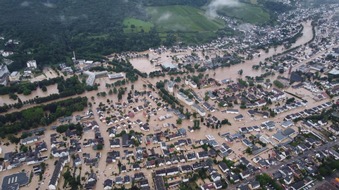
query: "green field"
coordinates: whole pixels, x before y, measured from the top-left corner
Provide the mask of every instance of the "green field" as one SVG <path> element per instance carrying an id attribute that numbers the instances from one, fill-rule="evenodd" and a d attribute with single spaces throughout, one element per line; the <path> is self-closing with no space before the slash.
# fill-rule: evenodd
<path id="1" fill-rule="evenodd" d="M 154 25 L 152 23 L 148 22 L 146 22 L 142 20 L 131 18 L 125 18 L 123 22 L 124 29 L 124 33 L 132 33 L 145 32 L 149 32 L 150 30 Z"/>
<path id="2" fill-rule="evenodd" d="M 184 32 L 208 32 L 215 31 L 225 26 L 223 22 L 219 20 L 212 20 L 206 17 L 203 11 L 192 7 L 186 6 L 162 6 L 160 7 L 148 7 L 147 12 L 151 22 L 154 23 L 158 31 L 163 32 L 175 31 Z"/>
<path id="3" fill-rule="evenodd" d="M 225 7 L 218 12 L 223 15 L 224 15 L 242 20 L 244 22 L 255 24 L 262 24 L 270 20 L 270 16 L 269 13 L 264 10 L 260 7 L 258 6 L 245 3 L 241 3 L 240 6 L 234 7 Z"/>

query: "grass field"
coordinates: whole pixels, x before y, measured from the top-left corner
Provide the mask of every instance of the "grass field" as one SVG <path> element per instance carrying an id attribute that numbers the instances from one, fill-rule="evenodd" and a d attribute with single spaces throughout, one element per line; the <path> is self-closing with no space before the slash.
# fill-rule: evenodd
<path id="1" fill-rule="evenodd" d="M 123 20 L 124 32 L 127 33 L 132 33 L 145 32 L 149 32 L 150 30 L 154 25 L 152 23 L 137 19 L 131 18 L 127 18 Z"/>
<path id="2" fill-rule="evenodd" d="M 219 11 L 220 14 L 227 15 L 227 16 L 236 18 L 248 23 L 257 24 L 262 24 L 266 22 L 270 19 L 270 17 L 269 13 L 264 10 L 260 7 L 253 5 L 245 3 L 241 3 L 240 6 L 234 7 L 225 7 Z"/>
<path id="3" fill-rule="evenodd" d="M 206 17 L 203 11 L 192 7 L 184 6 L 163 6 L 159 7 L 148 7 L 147 10 L 151 22 L 154 23 L 158 31 L 163 32 L 173 31 L 186 32 L 200 32 L 215 31 L 219 29 L 224 27 L 224 22 L 217 20 L 212 20 Z"/>

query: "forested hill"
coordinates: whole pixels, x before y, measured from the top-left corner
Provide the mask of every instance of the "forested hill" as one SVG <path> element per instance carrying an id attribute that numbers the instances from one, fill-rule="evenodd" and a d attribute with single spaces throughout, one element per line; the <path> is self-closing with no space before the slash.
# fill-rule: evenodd
<path id="1" fill-rule="evenodd" d="M 119 0 L 51 0 L 47 1 L 39 0 L 26 1 L 18 0 L 0 0 L 0 10 L 1 14 L 0 21 L 0 33 L 9 38 L 19 39 L 22 42 L 20 46 L 15 48 L 15 52 L 20 51 L 22 52 L 30 50 L 32 54 L 30 56 L 21 54 L 14 58 L 17 64 L 13 67 L 18 67 L 24 64 L 26 59 L 30 57 L 38 60 L 38 62 L 46 64 L 51 63 L 56 63 L 60 61 L 65 61 L 65 56 L 70 55 L 71 51 L 76 50 L 80 56 L 91 57 L 99 57 L 99 55 L 128 50 L 139 50 L 159 45 L 160 40 L 156 33 L 138 34 L 125 36 L 123 32 L 122 22 L 125 17 L 143 17 L 145 14 L 139 4 L 133 1 Z M 15 47 L 5 47 L 9 50 Z"/>
<path id="2" fill-rule="evenodd" d="M 36 59 L 39 67 L 50 64 L 56 64 L 62 62 L 71 63 L 72 51 L 76 52 L 78 58 L 97 60 L 102 59 L 102 55 L 107 55 L 113 52 L 132 51 L 140 51 L 163 44 L 169 46 L 178 40 L 188 43 L 201 43 L 206 42 L 220 34 L 232 34 L 232 30 L 226 28 L 223 20 L 213 19 L 206 16 L 204 7 L 209 4 L 212 0 L 25 0 L 0 0 L 0 36 L 5 36 L 5 40 L 12 39 L 21 41 L 20 45 L 3 45 L 6 41 L 0 41 L 0 50 L 12 51 L 16 53 L 9 58 L 15 61 L 9 66 L 9 70 L 18 70 L 25 67 L 27 59 Z M 222 12 L 229 16 L 241 19 L 246 22 L 263 24 L 270 19 L 268 13 L 259 6 L 246 2 L 250 0 L 240 0 L 245 2 L 241 10 L 231 13 L 226 9 Z M 239 17 L 239 12 L 250 10 L 246 18 Z M 252 19 L 254 14 L 256 18 Z"/>
<path id="3" fill-rule="evenodd" d="M 137 18 L 143 20 L 147 20 L 147 14 L 145 6 L 174 5 L 186 5 L 197 7 L 204 5 L 208 0 L 29 0 L 25 1 L 19 0 L 0 0 L 0 34 L 8 38 L 17 39 L 23 42 L 18 46 L 11 46 L 1 47 L 8 51 L 19 52 L 11 58 L 16 62 L 10 66 L 10 70 L 21 68 L 24 66 L 27 59 L 36 59 L 40 65 L 53 64 L 68 61 L 72 51 L 75 50 L 78 56 L 83 58 L 100 59 L 102 55 L 108 54 L 113 52 L 130 51 L 138 51 L 161 45 L 161 40 L 157 31 L 152 27 L 148 32 L 140 32 L 124 33 L 123 21 L 127 18 Z"/>

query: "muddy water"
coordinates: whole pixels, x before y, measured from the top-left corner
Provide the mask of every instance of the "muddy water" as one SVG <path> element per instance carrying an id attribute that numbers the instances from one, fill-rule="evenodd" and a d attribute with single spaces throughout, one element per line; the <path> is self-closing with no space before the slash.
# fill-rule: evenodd
<path id="1" fill-rule="evenodd" d="M 284 51 L 283 46 L 280 46 L 276 48 L 271 48 L 267 54 L 262 50 L 260 51 L 261 57 L 256 56 L 251 60 L 247 60 L 243 63 L 239 64 L 226 68 L 220 68 L 216 70 L 210 71 L 206 71 L 206 73 L 218 80 L 221 80 L 226 78 L 230 78 L 234 80 L 245 76 L 257 76 L 265 72 L 261 70 L 253 70 L 252 66 L 257 64 L 261 61 L 263 62 L 267 58 Z M 192 52 L 189 50 L 185 52 L 176 53 L 172 53 L 168 51 L 160 55 L 154 53 L 149 51 L 141 52 L 141 54 L 149 53 L 149 58 L 138 58 L 130 60 L 134 67 L 138 69 L 143 72 L 147 72 L 148 73 L 155 70 L 159 70 L 160 68 L 155 66 L 157 63 L 151 64 L 150 61 L 151 59 L 159 58 L 159 64 L 173 61 L 172 57 L 175 56 L 180 59 L 186 55 L 190 55 Z M 307 42 L 312 39 L 313 35 L 312 30 L 311 21 L 303 23 L 304 27 L 303 34 L 292 47 L 294 47 L 305 44 Z M 35 92 L 30 95 L 26 96 L 22 95 L 18 95 L 21 100 L 23 101 L 34 98 L 36 96 L 43 97 L 53 93 L 57 93 L 57 85 L 52 85 L 47 87 L 49 91 L 45 92 L 38 88 Z M 105 86 L 106 83 L 112 83 L 115 81 L 110 81 L 105 78 L 97 79 L 96 82 L 100 83 L 99 92 L 104 91 L 109 92 Z M 89 98 L 93 96 L 99 101 L 106 101 L 108 97 L 96 97 L 97 91 L 87 92 L 83 94 Z M 0 106 L 5 103 L 9 104 L 17 102 L 16 101 L 9 99 L 8 95 L 0 96 Z M 154 84 L 158 81 L 166 78 L 170 78 L 170 76 L 166 76 L 166 77 L 147 79 L 150 82 Z M 144 82 L 139 79 L 134 85 L 135 87 L 144 85 Z M 243 75 L 241 76 L 237 73 L 241 68 L 243 71 Z M 218 52 L 211 53 L 211 57 L 215 56 Z M 201 57 L 203 57 L 201 52 L 195 52 Z"/>
<path id="2" fill-rule="evenodd" d="M 48 91 L 44 92 L 39 88 L 38 87 L 36 91 L 31 91 L 33 92 L 29 95 L 17 94 L 21 101 L 25 101 L 31 99 L 33 99 L 38 96 L 39 97 L 45 97 L 49 95 L 54 93 L 58 93 L 57 84 L 55 84 L 53 85 L 47 86 L 47 90 Z M 0 106 L 1 106 L 6 103 L 6 104 L 10 104 L 17 103 L 17 100 L 14 100 L 10 99 L 8 95 L 2 95 L 4 96 L 0 96 Z"/>
<path id="3" fill-rule="evenodd" d="M 263 71 L 259 69 L 260 70 L 253 70 L 252 67 L 254 65 L 259 64 L 260 61 L 264 62 L 266 58 L 270 57 L 276 54 L 281 53 L 286 50 L 283 46 L 279 46 L 276 48 L 270 48 L 268 53 L 260 49 L 260 57 L 256 56 L 251 60 L 247 60 L 243 63 L 227 68 L 223 68 L 212 71 L 207 72 L 211 76 L 215 76 L 216 79 L 219 80 L 227 78 L 233 78 L 231 79 L 239 78 L 238 72 L 241 68 L 243 71 L 243 76 L 257 76 L 263 73 Z M 150 60 L 157 58 L 160 60 L 156 63 L 162 64 L 163 63 L 173 62 L 172 56 L 176 56 L 179 58 L 183 57 L 192 53 L 189 49 L 185 52 L 177 53 L 172 53 L 168 51 L 161 54 L 161 55 L 148 51 L 142 53 L 148 53 L 150 58 L 136 58 L 130 60 L 134 67 L 138 69 L 143 72 L 147 72 L 148 73 L 155 70 L 159 70 L 159 68 L 155 67 L 155 63 L 153 64 L 150 63 Z M 292 48 L 306 43 L 312 39 L 313 35 L 312 30 L 311 21 L 303 23 L 304 28 L 303 32 L 303 36 L 298 39 L 295 44 L 292 45 Z M 220 52 L 214 52 L 209 55 L 210 57 L 214 57 Z M 201 52 L 197 53 L 202 57 Z"/>

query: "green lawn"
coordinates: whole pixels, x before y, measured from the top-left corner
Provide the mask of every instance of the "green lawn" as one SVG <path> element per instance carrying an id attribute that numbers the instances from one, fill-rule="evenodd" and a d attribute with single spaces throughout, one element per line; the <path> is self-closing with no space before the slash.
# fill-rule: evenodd
<path id="1" fill-rule="evenodd" d="M 186 6 L 163 6 L 159 7 L 148 7 L 147 10 L 151 22 L 154 23 L 158 30 L 158 31 L 163 32 L 175 31 L 184 32 L 200 32 L 215 31 L 225 26 L 223 22 L 219 20 L 214 20 L 207 18 L 203 11 L 192 7 Z"/>
<path id="2" fill-rule="evenodd" d="M 266 22 L 270 19 L 270 17 L 269 13 L 264 10 L 260 7 L 255 5 L 253 5 L 246 3 L 241 3 L 240 6 L 234 7 L 225 7 L 219 11 L 219 13 L 225 15 L 236 18 L 248 23 L 257 24 L 262 24 Z"/>
<path id="3" fill-rule="evenodd" d="M 152 23 L 137 19 L 131 18 L 127 18 L 123 20 L 124 32 L 127 33 L 132 33 L 145 32 L 149 32 L 150 30 L 154 25 Z"/>

